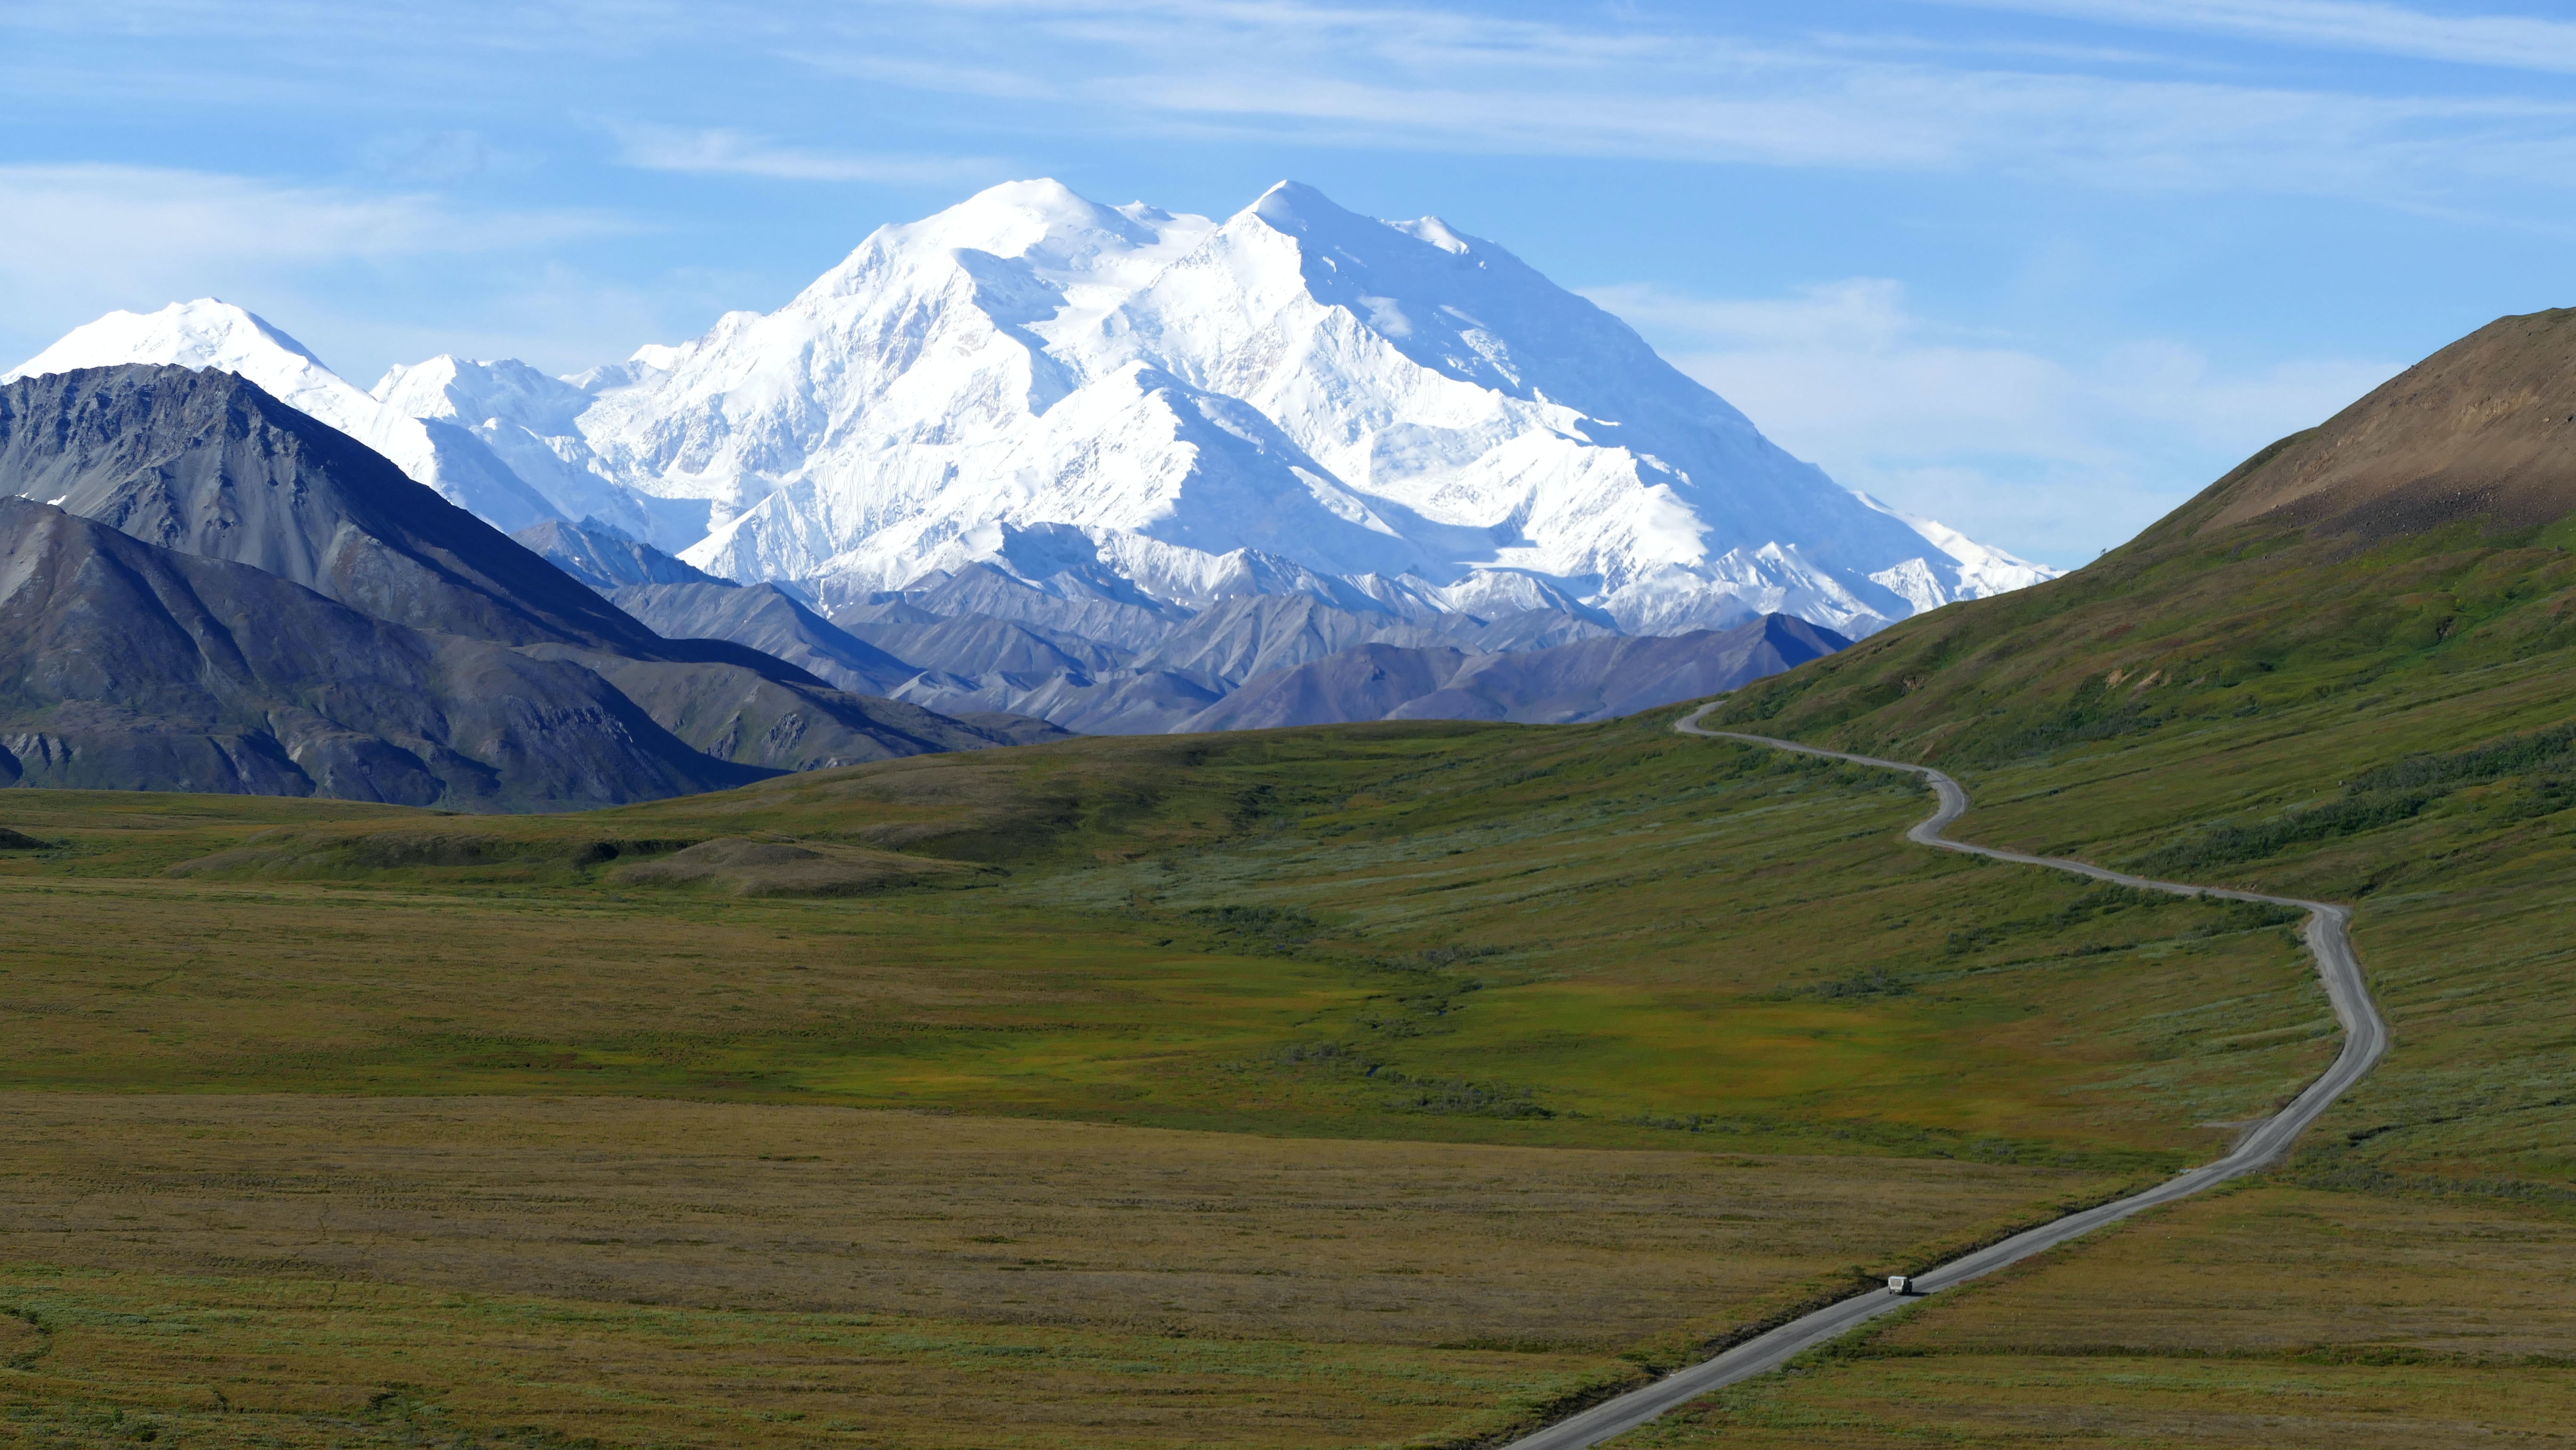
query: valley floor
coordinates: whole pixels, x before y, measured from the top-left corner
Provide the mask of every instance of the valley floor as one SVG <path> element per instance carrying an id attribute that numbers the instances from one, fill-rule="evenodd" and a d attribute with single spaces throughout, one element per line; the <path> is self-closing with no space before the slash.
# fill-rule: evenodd
<path id="1" fill-rule="evenodd" d="M 2332 1055 L 2331 1020 L 2285 921 L 2259 907 L 2155 899 L 1905 845 L 1926 801 L 1907 781 L 1670 735 L 1658 717 L 1591 728 L 1392 726 L 1068 745 L 891 763 L 583 817 L 466 818 L 325 803 L 7 792 L 8 823 L 54 845 L 0 856 L 0 1013 L 0 1444 L 395 1445 L 1477 1445 L 1811 1303 L 2196 1162 Z M 2251 1383 L 2295 1420 L 2338 1384 L 2406 1424 L 2449 1425 L 2473 1383 L 2564 1355 L 2564 1325 L 2503 1290 L 2516 1258 L 2563 1255 L 2563 1207 L 2424 1196 L 2297 1166 L 2228 1197 L 2164 1212 L 1907 1315 L 1866 1342 L 1647 1430 L 1641 1443 L 1930 1443 L 2084 1444 L 2118 1409 L 2227 1416 Z M 707 839 L 800 844 L 837 894 L 666 867 Z M 2337 1298 L 2403 1241 L 2419 1255 L 2372 1316 L 2336 1318 Z M 2454 987 L 2386 993 L 2400 1038 Z M 2030 845 L 2011 804 L 2054 787 L 1998 791 L 1998 841 Z M 2134 1301 L 2128 1336 L 2104 1338 L 2101 1306 Z M 2447 1260 L 2443 1223 L 2481 1236 Z"/>
<path id="2" fill-rule="evenodd" d="M 193 1423 L 214 1409 L 327 1438 L 346 1424 L 418 1429 L 520 1426 L 611 1443 L 978 1445 L 1348 1445 L 1505 1423 L 1534 1403 L 1642 1373 L 1619 1353 L 1656 1338 L 1712 1334 L 1847 1283 L 1850 1264 L 1893 1261 L 2105 1191 L 2099 1175 L 1983 1164 L 1300 1139 L 835 1108 L 600 1099 L 20 1095 L 0 1103 L 0 1294 L 17 1318 L 0 1396 L 41 1422 L 122 1412 L 135 1424 Z"/>

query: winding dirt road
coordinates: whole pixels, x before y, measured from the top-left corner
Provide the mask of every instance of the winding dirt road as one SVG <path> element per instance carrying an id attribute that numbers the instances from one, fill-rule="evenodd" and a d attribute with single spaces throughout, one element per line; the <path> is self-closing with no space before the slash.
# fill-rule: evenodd
<path id="1" fill-rule="evenodd" d="M 2310 913 L 2303 935 L 2345 1034 L 2342 1050 L 2327 1070 L 2285 1108 L 2248 1133 L 2228 1155 L 2127 1198 L 2069 1215 L 1932 1269 L 1914 1280 L 1919 1294 L 1937 1293 L 2154 1206 L 2179 1200 L 2275 1162 L 2314 1119 L 2370 1070 L 2387 1048 L 2387 1030 L 2369 995 L 2347 931 L 2350 909 L 2336 904 L 2146 879 L 2073 860 L 2040 857 L 1945 839 L 1941 832 L 1969 809 L 1969 796 L 1953 777 L 1929 767 L 1831 751 L 1783 740 L 1703 728 L 1698 722 L 1715 706 L 1709 704 L 1677 722 L 1676 731 L 1705 737 L 1729 739 L 1858 764 L 1908 772 L 1923 778 L 1937 794 L 1938 810 L 1907 833 L 1909 839 L 1925 846 L 2060 870 L 2140 889 L 2290 906 Z M 1636 1391 L 1601 1404 L 1514 1442 L 1505 1450 L 1584 1450 L 1711 1391 L 1775 1369 L 1793 1356 L 1912 1301 L 1881 1290 L 1855 1296 L 1785 1324 Z"/>

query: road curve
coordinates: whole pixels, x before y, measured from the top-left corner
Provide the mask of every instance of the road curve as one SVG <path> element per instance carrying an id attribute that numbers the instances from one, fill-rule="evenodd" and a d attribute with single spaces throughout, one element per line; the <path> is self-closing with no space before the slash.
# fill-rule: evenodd
<path id="1" fill-rule="evenodd" d="M 2310 913 L 2303 935 L 2346 1037 L 2334 1063 L 2289 1105 L 2243 1137 L 2231 1153 L 2133 1196 L 2069 1215 L 1934 1268 L 1915 1279 L 1921 1294 L 1940 1292 L 2149 1208 L 2179 1200 L 2276 1161 L 2313 1119 L 2370 1070 L 2387 1048 L 2387 1030 L 2367 990 L 2347 932 L 2350 909 L 2337 904 L 2147 879 L 2073 860 L 2041 857 L 1945 839 L 1941 832 L 1968 810 L 1969 796 L 1951 776 L 1930 767 L 1826 750 L 1774 738 L 1705 729 L 1699 724 L 1710 704 L 1675 723 L 1681 733 L 1747 742 L 1851 763 L 1905 771 L 1923 778 L 1937 794 L 1937 812 L 1907 832 L 1909 839 L 1923 845 L 2015 863 L 2044 866 L 2140 889 L 2292 906 Z M 1716 1356 L 1512 1442 L 1505 1450 L 1584 1450 L 1718 1388 L 1773 1370 L 1795 1355 L 1911 1301 L 1879 1290 L 1846 1299 L 1746 1341 Z"/>

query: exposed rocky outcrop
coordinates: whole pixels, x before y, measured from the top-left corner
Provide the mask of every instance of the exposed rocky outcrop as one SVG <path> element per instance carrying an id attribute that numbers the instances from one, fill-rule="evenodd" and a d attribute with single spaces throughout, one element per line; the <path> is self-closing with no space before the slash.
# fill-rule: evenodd
<path id="1" fill-rule="evenodd" d="M 403 473 L 379 454 L 228 372 L 134 365 L 34 376 L 0 387 L 0 492 L 56 505 L 159 547 L 253 566 L 381 619 L 421 629 L 510 644 L 554 641 L 654 654 L 662 641 L 592 591 Z"/>
<path id="2" fill-rule="evenodd" d="M 798 666 L 729 639 L 665 638 L 559 568 L 417 483 L 367 448 L 228 372 L 136 365 L 29 377 L 0 388 L 0 497 L 56 517 L 77 516 L 144 547 L 120 552 L 89 531 L 43 528 L 60 658 L 36 659 L 16 712 L 29 727 L 0 770 L 28 782 L 326 795 L 492 809 L 604 803 L 708 789 L 792 769 L 1004 744 L 1054 733 L 1034 722 L 968 726 L 910 704 L 849 693 Z M 184 559 L 240 567 L 250 581 L 218 571 L 228 600 L 283 599 L 264 631 L 212 604 L 187 612 Z M 871 684 L 909 674 L 845 635 L 831 664 L 865 666 Z M 153 588 L 129 587 L 105 560 L 149 560 Z M 732 597 L 750 592 L 708 582 L 667 586 Z M 560 743 L 529 735 L 544 720 L 564 723 Z M 131 640 L 117 633 L 125 609 L 141 610 Z M 802 609 L 799 629 L 838 635 Z M 792 605 L 768 589 L 751 606 Z"/>

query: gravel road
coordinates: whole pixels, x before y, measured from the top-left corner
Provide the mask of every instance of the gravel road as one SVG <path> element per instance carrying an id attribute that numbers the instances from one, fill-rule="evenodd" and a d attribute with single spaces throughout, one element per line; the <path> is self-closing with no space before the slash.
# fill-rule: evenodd
<path id="1" fill-rule="evenodd" d="M 2285 1108 L 2246 1134 L 2229 1154 L 2138 1194 L 2061 1218 L 1932 1269 L 1914 1280 L 1920 1295 L 1940 1292 L 2149 1208 L 2178 1200 L 2275 1162 L 2314 1119 L 2372 1068 L 2387 1048 L 2387 1030 L 2367 990 L 2347 929 L 2350 911 L 2343 905 L 2142 878 L 2077 861 L 2034 856 L 1945 839 L 1941 832 L 1969 809 L 1969 795 L 1952 777 L 1931 767 L 1831 751 L 1779 739 L 1707 729 L 1699 724 L 1713 704 L 1676 722 L 1680 733 L 1747 742 L 1815 756 L 1912 773 L 1924 779 L 1938 796 L 1937 812 L 1907 832 L 1909 839 L 1925 846 L 2064 871 L 2140 889 L 2290 906 L 2309 913 L 2303 935 L 2346 1037 L 2333 1064 Z M 1610 1400 L 1512 1443 L 1506 1450 L 1584 1450 L 1709 1392 L 1774 1369 L 1795 1355 L 1912 1301 L 1879 1289 L 1827 1306 L 1629 1394 Z"/>

